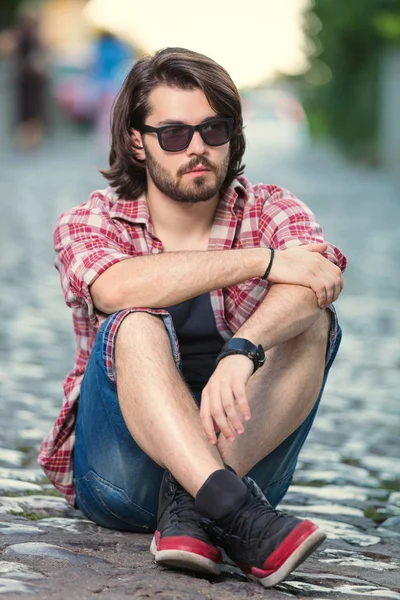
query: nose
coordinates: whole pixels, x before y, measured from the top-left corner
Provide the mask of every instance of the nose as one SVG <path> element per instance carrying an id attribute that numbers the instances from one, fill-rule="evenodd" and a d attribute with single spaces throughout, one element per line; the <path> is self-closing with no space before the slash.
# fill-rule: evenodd
<path id="1" fill-rule="evenodd" d="M 200 135 L 199 131 L 195 131 L 192 138 L 190 143 L 186 151 L 188 155 L 197 155 L 204 154 L 208 151 L 208 147 L 203 140 Z"/>

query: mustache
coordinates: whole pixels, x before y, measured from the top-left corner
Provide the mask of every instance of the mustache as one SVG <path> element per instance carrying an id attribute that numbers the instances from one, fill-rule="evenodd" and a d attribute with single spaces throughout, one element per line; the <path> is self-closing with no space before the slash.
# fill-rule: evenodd
<path id="1" fill-rule="evenodd" d="M 182 167 L 178 170 L 178 176 L 180 176 L 191 171 L 200 165 L 210 170 L 215 171 L 217 167 L 212 163 L 204 156 L 201 157 L 195 157 L 186 165 Z"/>

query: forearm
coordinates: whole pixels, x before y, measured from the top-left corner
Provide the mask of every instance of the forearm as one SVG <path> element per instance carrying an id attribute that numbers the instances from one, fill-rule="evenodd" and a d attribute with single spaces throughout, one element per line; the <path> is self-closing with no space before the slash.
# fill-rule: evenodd
<path id="1" fill-rule="evenodd" d="M 107 314 L 129 307 L 149 307 L 156 308 L 167 307 L 216 289 L 221 289 L 263 275 L 270 259 L 270 250 L 266 248 L 253 248 L 237 250 L 215 251 L 168 252 L 156 255 L 148 255 L 125 260 L 109 268 L 91 285 L 91 294 L 96 307 Z"/>
<path id="2" fill-rule="evenodd" d="M 271 288 L 258 308 L 233 336 L 247 339 L 256 345 L 261 344 L 267 350 L 299 335 L 314 323 L 323 312 L 318 306 L 316 296 L 313 290 L 297 285 L 275 284 Z"/>

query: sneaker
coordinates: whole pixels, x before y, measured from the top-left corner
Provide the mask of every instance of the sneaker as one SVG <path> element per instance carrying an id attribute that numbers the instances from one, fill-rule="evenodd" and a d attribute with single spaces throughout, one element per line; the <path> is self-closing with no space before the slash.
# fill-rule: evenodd
<path id="1" fill-rule="evenodd" d="M 220 552 L 214 545 L 203 528 L 200 524 L 201 514 L 196 510 L 194 499 L 174 478 L 167 470 L 163 478 L 160 491 L 157 529 L 152 540 L 150 550 L 155 558 L 156 563 L 164 566 L 181 568 L 211 575 L 219 575 L 221 571 L 222 557 Z"/>
<path id="2" fill-rule="evenodd" d="M 302 520 L 275 509 L 270 505 L 261 490 L 248 476 L 242 479 L 248 488 L 248 492 L 243 502 L 232 513 L 217 521 L 202 518 L 201 523 L 215 544 L 219 546 L 226 552 L 227 556 L 251 578 L 256 580 L 265 587 L 273 587 L 283 580 L 300 564 L 323 542 L 326 537 L 325 533 L 313 523 L 307 520 Z"/>

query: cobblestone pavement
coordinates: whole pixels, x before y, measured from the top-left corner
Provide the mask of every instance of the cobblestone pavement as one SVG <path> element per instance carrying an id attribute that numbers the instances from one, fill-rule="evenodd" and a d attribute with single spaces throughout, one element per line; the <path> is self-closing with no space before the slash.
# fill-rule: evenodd
<path id="1" fill-rule="evenodd" d="M 342 347 L 329 379 L 320 412 L 302 455 L 294 482 L 285 499 L 284 509 L 319 522 L 328 533 L 328 541 L 290 579 L 273 590 L 263 590 L 229 565 L 217 581 L 156 568 L 148 551 L 150 536 L 108 531 L 90 523 L 54 494 L 35 463 L 39 443 L 52 424 L 61 406 L 63 377 L 71 365 L 74 348 L 69 310 L 64 306 L 57 274 L 53 267 L 52 230 L 57 216 L 70 206 L 83 202 L 93 188 L 105 185 L 97 172 L 91 141 L 72 132 L 60 139 L 51 139 L 43 149 L 30 156 L 18 156 L 3 144 L 0 153 L 0 255 L 1 259 L 0 280 L 0 594 L 10 599 L 30 593 L 44 599 L 129 598 L 189 599 L 260 598 L 357 598 L 400 599 L 400 463 L 399 458 L 400 390 L 400 276 L 400 199 L 397 185 L 382 173 L 347 165 L 328 149 L 308 150 L 301 154 L 264 152 L 255 132 L 249 132 L 248 175 L 253 181 L 269 181 L 288 188 L 313 207 L 326 233 L 349 257 L 349 267 L 345 277 L 345 291 L 337 306 L 344 334 Z"/>

